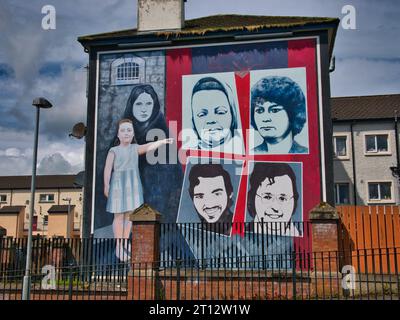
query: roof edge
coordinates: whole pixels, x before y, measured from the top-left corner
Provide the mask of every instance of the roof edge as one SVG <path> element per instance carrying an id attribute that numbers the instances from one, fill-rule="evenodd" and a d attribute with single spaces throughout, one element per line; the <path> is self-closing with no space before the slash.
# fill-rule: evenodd
<path id="1" fill-rule="evenodd" d="M 141 33 L 133 36 L 139 37 L 146 35 L 171 37 L 169 36 L 203 36 L 209 33 L 217 32 L 246 31 L 252 31 L 266 29 L 272 29 L 296 27 L 301 27 L 313 25 L 322 25 L 320 24 L 334 25 L 334 31 L 333 38 L 335 38 L 340 19 L 331 17 L 281 16 L 241 15 L 232 14 L 228 15 L 217 15 L 202 17 L 194 19 L 186 20 L 185 23 L 193 23 L 200 22 L 207 19 L 232 17 L 235 18 L 269 18 L 306 19 L 310 19 L 310 21 L 303 22 L 299 21 L 296 22 L 290 21 L 285 24 L 281 23 L 266 23 L 262 24 L 258 23 L 253 24 L 230 26 L 226 27 L 222 26 L 218 26 L 204 27 L 196 29 L 195 27 L 191 29 L 156 31 Z M 136 32 L 137 28 L 126 29 L 103 33 L 94 34 L 81 36 L 76 39 L 82 44 L 98 40 L 98 38 L 108 38 L 115 37 L 128 38 L 134 35 L 123 35 L 124 32 Z"/>

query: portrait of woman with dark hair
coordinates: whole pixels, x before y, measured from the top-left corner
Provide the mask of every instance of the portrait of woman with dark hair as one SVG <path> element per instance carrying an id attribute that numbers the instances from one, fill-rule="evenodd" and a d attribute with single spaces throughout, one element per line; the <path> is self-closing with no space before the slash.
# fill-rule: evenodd
<path id="1" fill-rule="evenodd" d="M 243 145 L 240 122 L 237 107 L 237 102 L 235 96 L 236 92 L 231 87 L 234 83 L 233 74 L 216 75 L 212 74 L 208 75 L 204 75 L 199 79 L 199 75 L 183 77 L 183 82 L 194 82 L 184 90 L 184 103 L 189 105 L 190 113 L 183 109 L 183 117 L 186 117 L 183 122 L 189 126 L 183 129 L 190 129 L 194 132 L 196 143 L 191 144 L 190 148 L 231 153 L 243 153 Z M 227 84 L 231 81 L 231 85 Z"/>
<path id="2" fill-rule="evenodd" d="M 259 134 L 264 141 L 251 151 L 255 154 L 295 154 L 308 153 L 308 148 L 298 143 L 294 138 L 301 133 L 307 121 L 306 114 L 306 98 L 300 86 L 290 78 L 285 76 L 266 76 L 257 81 L 251 88 L 251 125 Z"/>
<path id="3" fill-rule="evenodd" d="M 247 200 L 247 206 L 248 212 L 253 222 L 251 230 L 256 233 L 265 233 L 284 236 L 301 236 L 301 231 L 300 224 L 292 221 L 295 213 L 298 207 L 300 196 L 300 191 L 297 186 L 297 178 L 295 172 L 289 164 L 285 163 L 263 162 L 255 162 L 249 181 L 249 188 Z"/>
<path id="4" fill-rule="evenodd" d="M 175 160 L 171 164 L 169 160 L 170 156 L 168 146 L 163 146 L 155 152 L 162 152 L 165 156 L 166 163 L 149 163 L 146 156 L 139 157 L 139 168 L 143 189 L 144 202 L 148 204 L 163 215 L 162 222 L 175 222 L 179 204 L 179 198 L 183 177 L 182 169 Z M 132 120 L 135 133 L 135 138 L 138 144 L 143 144 L 148 142 L 146 137 L 150 130 L 157 129 L 153 135 L 157 136 L 157 131 L 161 136 L 157 140 L 169 138 L 169 132 L 164 115 L 161 111 L 160 104 L 157 94 L 152 86 L 148 84 L 139 84 L 133 87 L 128 99 L 123 117 Z M 174 152 L 176 152 L 176 144 L 173 144 L 174 148 Z"/>

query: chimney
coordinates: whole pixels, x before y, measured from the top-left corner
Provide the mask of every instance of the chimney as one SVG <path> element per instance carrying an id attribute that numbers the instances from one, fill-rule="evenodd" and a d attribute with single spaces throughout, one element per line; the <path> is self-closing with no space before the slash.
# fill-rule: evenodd
<path id="1" fill-rule="evenodd" d="M 184 3 L 187 0 L 138 0 L 138 15 L 137 19 L 139 32 L 163 30 L 171 30 L 182 29 L 184 26 Z"/>

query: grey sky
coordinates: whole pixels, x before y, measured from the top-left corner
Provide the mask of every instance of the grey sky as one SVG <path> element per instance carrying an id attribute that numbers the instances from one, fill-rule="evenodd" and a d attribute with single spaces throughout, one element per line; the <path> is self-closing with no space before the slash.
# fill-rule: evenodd
<path id="1" fill-rule="evenodd" d="M 0 0 L 0 164 L 1 175 L 30 173 L 30 166 L 34 113 L 31 103 L 33 97 L 42 96 L 49 98 L 55 107 L 42 113 L 39 158 L 52 159 L 54 173 L 64 173 L 65 169 L 77 170 L 82 168 L 84 142 L 67 138 L 73 124 L 86 119 L 86 75 L 84 67 L 89 59 L 76 39 L 81 35 L 132 28 L 136 28 L 136 0 Z M 396 0 L 251 0 L 242 1 L 221 0 L 189 0 L 186 4 L 186 19 L 225 13 L 267 15 L 326 16 L 343 18 L 342 7 L 349 4 L 356 8 L 357 30 L 346 30 L 339 28 L 335 44 L 336 70 L 331 76 L 331 96 L 342 96 L 399 93 L 400 71 L 400 24 L 398 20 L 400 13 L 400 2 Z M 57 30 L 45 31 L 41 28 L 41 8 L 49 3 L 57 9 Z M 62 156 L 50 158 L 56 152 Z M 60 160 L 59 172 L 55 160 Z M 70 162 L 69 167 L 63 160 Z"/>

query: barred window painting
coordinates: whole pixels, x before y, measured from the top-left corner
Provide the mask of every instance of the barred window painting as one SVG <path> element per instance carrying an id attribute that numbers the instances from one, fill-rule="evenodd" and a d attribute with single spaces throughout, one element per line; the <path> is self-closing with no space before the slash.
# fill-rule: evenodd
<path id="1" fill-rule="evenodd" d="M 124 80 L 135 80 L 139 79 L 139 66 L 137 63 L 131 62 L 127 62 L 122 64 L 117 68 L 117 81 Z"/>
<path id="2" fill-rule="evenodd" d="M 128 85 L 142 83 L 145 81 L 145 61 L 142 57 L 134 56 L 128 57 L 121 57 L 113 59 L 110 65 L 110 77 L 104 78 L 105 82 L 104 84 L 117 85 Z"/>

